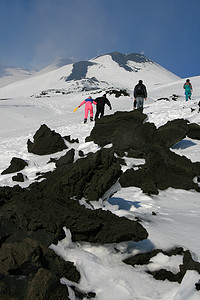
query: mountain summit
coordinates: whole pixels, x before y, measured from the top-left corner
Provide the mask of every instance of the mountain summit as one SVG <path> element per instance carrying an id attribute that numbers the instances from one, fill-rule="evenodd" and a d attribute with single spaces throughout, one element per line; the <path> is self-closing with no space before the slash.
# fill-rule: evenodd
<path id="1" fill-rule="evenodd" d="M 54 89 L 61 89 L 67 92 L 96 90 L 113 87 L 115 88 L 132 89 L 139 79 L 142 79 L 150 88 L 156 86 L 171 83 L 178 80 L 180 78 L 158 64 L 141 54 L 133 53 L 127 55 L 117 52 L 112 52 L 107 54 L 98 56 L 87 61 L 80 61 L 69 64 L 69 60 L 65 60 L 60 64 L 51 65 L 37 73 L 31 78 L 24 80 L 19 83 L 14 83 L 0 90 L 0 97 L 27 96 L 38 93 L 45 90 Z"/>

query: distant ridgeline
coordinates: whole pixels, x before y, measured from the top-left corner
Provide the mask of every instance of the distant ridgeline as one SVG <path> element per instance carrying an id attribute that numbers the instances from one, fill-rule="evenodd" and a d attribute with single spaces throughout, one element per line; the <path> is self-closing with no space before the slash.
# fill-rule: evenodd
<path id="1" fill-rule="evenodd" d="M 80 80 L 86 77 L 87 71 L 89 66 L 95 65 L 96 64 L 88 61 L 79 61 L 81 62 L 74 63 L 73 66 L 72 72 L 65 80 L 65 81 L 76 80 Z"/>
<path id="2" fill-rule="evenodd" d="M 124 68 L 126 70 L 131 72 L 134 70 L 127 65 L 128 61 L 132 61 L 138 63 L 152 62 L 153 64 L 153 61 L 152 61 L 143 55 L 141 54 L 133 53 L 125 55 L 118 52 L 114 52 L 107 54 L 110 55 L 115 62 L 118 63 L 119 66 Z"/>
<path id="3" fill-rule="evenodd" d="M 0 78 L 8 75 L 5 69 L 1 66 L 0 67 Z"/>
<path id="4" fill-rule="evenodd" d="M 133 72 L 133 71 L 137 72 L 140 68 L 128 66 L 128 61 L 132 61 L 138 63 L 144 63 L 149 62 L 153 63 L 153 61 L 152 61 L 143 55 L 135 53 L 129 54 L 128 55 L 122 54 L 118 52 L 111 52 L 113 53 L 106 54 L 111 56 L 113 61 L 115 61 L 119 66 L 124 68 L 126 71 Z M 73 66 L 72 73 L 64 80 L 67 81 L 76 80 L 80 80 L 86 78 L 86 75 L 89 67 L 97 64 L 96 62 L 86 61 L 80 61 L 73 64 Z M 101 55 L 97 57 L 94 60 L 100 57 L 102 57 L 106 55 Z"/>

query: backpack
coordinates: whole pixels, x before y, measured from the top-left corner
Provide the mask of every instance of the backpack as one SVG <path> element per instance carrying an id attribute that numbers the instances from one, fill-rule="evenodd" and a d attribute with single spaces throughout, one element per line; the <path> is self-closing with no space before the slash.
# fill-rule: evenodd
<path id="1" fill-rule="evenodd" d="M 139 85 L 137 85 L 136 91 L 136 95 L 140 96 L 144 96 L 144 92 L 143 87 L 140 83 Z"/>

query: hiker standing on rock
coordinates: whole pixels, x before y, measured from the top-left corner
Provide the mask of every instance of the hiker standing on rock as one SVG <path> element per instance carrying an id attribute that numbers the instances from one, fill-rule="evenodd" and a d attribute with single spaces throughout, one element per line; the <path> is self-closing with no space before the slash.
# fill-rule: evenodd
<path id="1" fill-rule="evenodd" d="M 106 94 L 105 94 L 101 97 L 97 97 L 95 100 L 96 104 L 97 102 L 96 110 L 95 119 L 99 117 L 100 114 L 100 119 L 103 115 L 104 116 L 105 103 L 106 104 L 109 106 L 110 110 L 112 109 L 110 101 L 106 98 Z"/>
<path id="2" fill-rule="evenodd" d="M 183 86 L 183 87 L 185 90 L 186 101 L 188 101 L 188 98 L 191 99 L 191 95 L 193 91 L 192 88 L 192 86 L 190 82 L 190 79 L 187 79 L 184 85 Z"/>
<path id="3" fill-rule="evenodd" d="M 146 86 L 144 85 L 142 80 L 139 80 L 138 84 L 135 86 L 133 94 L 134 98 L 135 101 L 134 102 L 136 101 L 136 107 L 137 109 L 141 107 L 142 108 L 143 108 L 144 98 L 146 101 L 147 97 L 147 93 Z M 135 107 L 135 103 L 134 104 L 134 109 Z"/>
<path id="4" fill-rule="evenodd" d="M 85 104 L 85 110 L 84 123 L 88 122 L 87 121 L 88 115 L 89 110 L 90 112 L 90 121 L 93 121 L 93 108 L 92 104 L 96 104 L 95 105 L 97 104 L 96 101 L 91 98 L 91 96 L 88 97 L 88 98 L 81 102 L 81 104 L 77 107 L 79 108 L 83 105 Z"/>

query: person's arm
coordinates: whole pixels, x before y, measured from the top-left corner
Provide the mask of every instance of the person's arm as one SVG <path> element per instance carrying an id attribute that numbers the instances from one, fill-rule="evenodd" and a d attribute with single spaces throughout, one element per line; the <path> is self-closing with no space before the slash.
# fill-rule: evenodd
<path id="1" fill-rule="evenodd" d="M 105 99 L 105 102 L 109 107 L 111 111 L 112 107 L 110 102 L 106 97 Z"/>
<path id="2" fill-rule="evenodd" d="M 86 100 L 82 101 L 80 105 L 77 107 L 80 108 L 84 103 L 85 105 L 85 101 Z"/>
<path id="3" fill-rule="evenodd" d="M 136 88 L 134 88 L 133 95 L 133 96 L 136 101 Z"/>
<path id="4" fill-rule="evenodd" d="M 145 85 L 144 87 L 144 92 L 145 100 L 147 100 L 147 90 Z"/>

